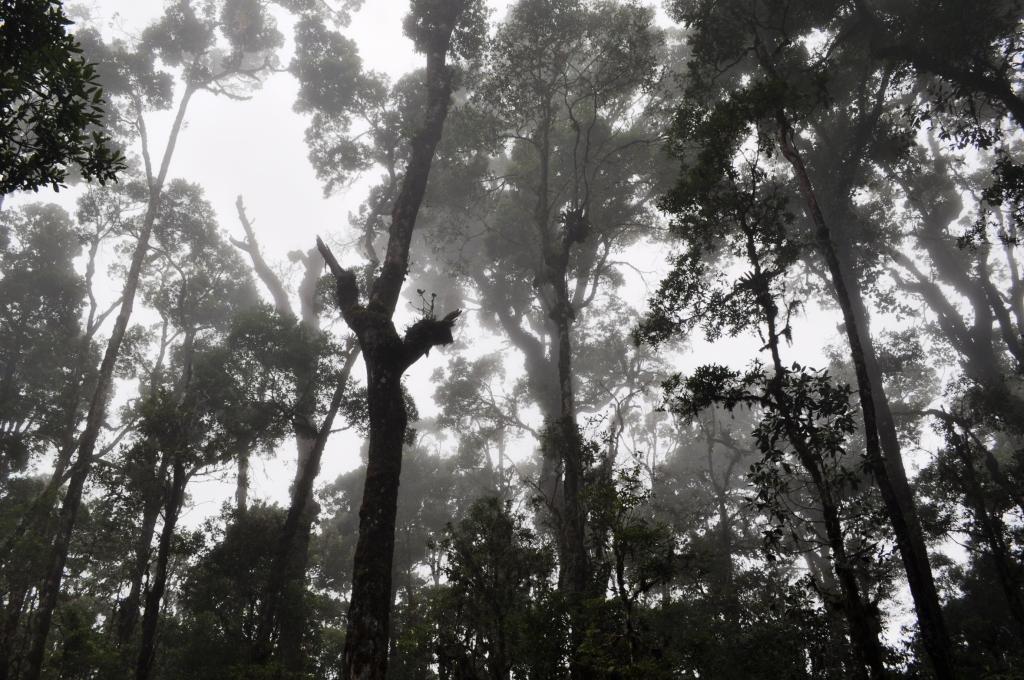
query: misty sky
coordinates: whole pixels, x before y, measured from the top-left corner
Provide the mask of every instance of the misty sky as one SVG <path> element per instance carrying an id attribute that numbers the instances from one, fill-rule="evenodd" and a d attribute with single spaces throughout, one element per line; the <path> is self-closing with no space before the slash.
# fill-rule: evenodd
<path id="1" fill-rule="evenodd" d="M 307 148 L 303 136 L 308 120 L 292 110 L 298 83 L 284 72 L 270 77 L 248 102 L 235 102 L 203 91 L 193 99 L 168 174 L 200 185 L 218 214 L 222 228 L 235 237 L 242 235 L 235 212 L 235 198 L 242 194 L 266 259 L 294 285 L 301 272 L 287 260 L 289 251 L 310 249 L 317 235 L 323 235 L 342 257 L 352 236 L 348 228 L 348 213 L 356 210 L 379 175 L 371 170 L 351 186 L 326 198 L 307 158 Z M 403 0 L 368 0 L 345 32 L 357 42 L 365 66 L 395 78 L 421 65 L 422 57 L 414 52 L 400 25 L 409 5 Z M 127 0 L 99 0 L 72 8 L 71 16 L 84 16 L 107 35 L 129 39 L 162 11 L 162 3 Z M 796 322 L 795 345 L 787 350 L 787 360 L 821 366 L 824 362 L 824 348 L 838 340 L 835 315 L 810 309 L 805 319 Z M 294 470 L 294 442 L 287 438 L 273 457 L 252 461 L 252 494 L 285 504 Z M 665 270 L 665 246 L 639 245 L 625 258 L 639 271 L 623 269 L 629 283 L 623 295 L 639 310 Z M 722 340 L 711 345 L 696 337 L 677 363 L 682 371 L 710 361 L 744 366 L 761 344 L 749 337 Z M 194 527 L 216 512 L 234 491 L 233 469 L 196 479 L 189 489 L 194 503 L 184 511 L 183 522 Z M 352 432 L 338 432 L 327 443 L 320 480 L 325 484 L 358 464 L 361 438 Z M 406 377 L 422 417 L 433 414 L 431 373 L 447 361 L 442 351 L 414 364 Z M 161 149 L 173 114 L 163 111 L 146 117 L 154 149 Z M 16 197 L 11 203 L 53 199 L 72 211 L 79 191 L 73 187 L 56 195 L 46 191 Z M 518 352 L 506 349 L 508 379 L 514 380 L 522 365 Z M 473 350 L 481 352 L 502 349 L 500 338 L 482 343 L 473 336 Z M 457 333 L 464 337 L 475 330 L 471 309 Z M 531 441 L 521 440 L 514 457 L 524 458 L 534 447 Z M 506 0 L 490 0 L 497 19 L 503 13 Z M 282 32 L 290 42 L 290 28 L 280 12 Z M 118 291 L 118 283 L 110 283 L 107 292 L 111 300 Z M 399 318 L 409 310 L 405 303 L 399 305 Z M 141 309 L 132 321 L 146 320 Z M 282 63 L 287 66 L 287 46 Z"/>

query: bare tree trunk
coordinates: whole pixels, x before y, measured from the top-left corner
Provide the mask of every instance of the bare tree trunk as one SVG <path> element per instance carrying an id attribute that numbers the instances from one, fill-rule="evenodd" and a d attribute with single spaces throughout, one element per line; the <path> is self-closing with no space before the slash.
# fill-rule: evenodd
<path id="1" fill-rule="evenodd" d="M 157 176 L 149 181 L 149 201 L 134 254 L 127 273 L 119 311 L 99 371 L 84 430 L 79 440 L 78 455 L 72 469 L 68 489 L 61 509 L 58 530 L 52 546 L 52 554 L 41 589 L 36 624 L 28 656 L 24 680 L 38 680 L 41 672 L 54 609 L 57 602 L 69 547 L 98 438 L 104 422 L 112 384 L 114 367 L 128 326 L 154 222 L 159 211 L 161 194 L 171 159 L 190 99 L 195 90 L 188 84 L 179 105 Z"/>
<path id="2" fill-rule="evenodd" d="M 188 478 L 184 464 L 179 456 L 173 461 L 171 486 L 164 509 L 164 521 L 161 533 L 153 579 L 146 596 L 141 635 L 139 655 L 135 674 L 136 680 L 148 680 L 155 660 L 156 640 L 162 601 L 167 582 L 170 557 L 177 522 L 184 499 L 185 489 Z"/>
<path id="3" fill-rule="evenodd" d="M 386 673 L 391 601 L 391 569 L 393 560 L 398 489 L 397 481 L 401 473 L 402 449 L 407 419 L 401 385 L 401 374 L 397 367 L 375 366 L 367 360 L 367 381 L 375 387 L 369 389 L 370 441 L 364 496 L 360 509 L 360 528 L 354 563 L 352 600 L 350 605 L 344 661 L 345 677 L 383 679 Z"/>
<path id="4" fill-rule="evenodd" d="M 882 375 L 867 327 L 867 315 L 854 275 L 838 254 L 835 240 L 825 221 L 804 163 L 794 143 L 793 131 L 783 110 L 777 113 L 782 152 L 792 167 L 809 216 L 814 224 L 817 246 L 827 265 L 836 297 L 842 312 L 858 385 L 858 391 L 864 422 L 867 458 L 883 499 L 905 568 L 923 640 L 938 680 L 951 680 L 955 677 L 951 652 L 952 646 L 944 621 L 914 500 L 906 476 L 894 423 L 882 386 Z"/>
<path id="5" fill-rule="evenodd" d="M 319 429 L 311 433 L 313 445 L 307 456 L 299 461 L 299 474 L 293 486 L 291 501 L 284 525 L 279 536 L 271 568 L 258 632 L 254 657 L 257 663 L 266 664 L 273 654 L 271 642 L 274 632 L 278 631 L 278 649 L 284 671 L 302 673 L 301 641 L 306 621 L 304 602 L 305 582 L 311 527 L 319 509 L 313 497 L 313 487 L 320 470 L 322 455 L 334 421 L 345 395 L 349 377 L 359 354 L 358 346 L 353 346 L 349 350 L 327 413 Z"/>
<path id="6" fill-rule="evenodd" d="M 142 590 L 143 580 L 149 569 L 152 541 L 163 500 L 163 493 L 152 493 L 151 489 L 146 496 L 138 539 L 136 543 L 129 592 L 118 612 L 116 638 L 118 646 L 125 646 L 130 642 L 138 621 Z M 156 485 L 163 485 L 166 472 L 170 462 L 167 456 L 163 456 L 154 481 Z"/>

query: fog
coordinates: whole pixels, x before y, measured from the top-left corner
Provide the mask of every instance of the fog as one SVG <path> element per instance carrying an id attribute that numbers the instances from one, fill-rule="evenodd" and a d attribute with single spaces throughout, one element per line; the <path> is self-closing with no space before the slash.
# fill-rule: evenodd
<path id="1" fill-rule="evenodd" d="M 1018 252 L 1022 200 L 1021 8 L 1015 3 L 822 1 L 418 0 L 174 0 L 167 3 L 12 1 L 0 8 L 3 132 L 0 196 L 0 679 L 79 678 L 1016 678 L 1024 665 L 1024 288 Z"/>

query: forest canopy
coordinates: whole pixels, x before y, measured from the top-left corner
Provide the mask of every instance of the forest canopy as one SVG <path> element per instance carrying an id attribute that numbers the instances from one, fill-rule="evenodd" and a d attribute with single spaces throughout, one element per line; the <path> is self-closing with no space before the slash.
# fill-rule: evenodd
<path id="1" fill-rule="evenodd" d="M 155 3 L 0 0 L 0 680 L 225 680 L 1024 679 L 1024 265 L 1024 4 L 1019 0 L 512 0 L 167 0 Z"/>

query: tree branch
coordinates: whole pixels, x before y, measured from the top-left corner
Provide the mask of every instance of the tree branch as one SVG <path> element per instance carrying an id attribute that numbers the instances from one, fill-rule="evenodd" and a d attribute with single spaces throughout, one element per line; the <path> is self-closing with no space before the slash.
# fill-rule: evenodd
<path id="1" fill-rule="evenodd" d="M 342 314 L 346 322 L 356 333 L 360 333 L 359 313 L 364 311 L 359 301 L 360 293 L 355 274 L 340 265 L 330 248 L 318 236 L 316 240 L 317 249 L 324 259 L 336 282 L 336 299 Z"/>
<path id="2" fill-rule="evenodd" d="M 231 238 L 230 240 L 233 245 L 249 255 L 256 273 L 271 294 L 277 312 L 283 316 L 295 316 L 288 296 L 280 280 L 269 267 L 262 255 L 252 227 L 252 223 L 245 212 L 242 196 L 240 194 L 236 200 L 236 207 L 239 219 L 245 233 L 246 238 L 244 242 Z"/>

